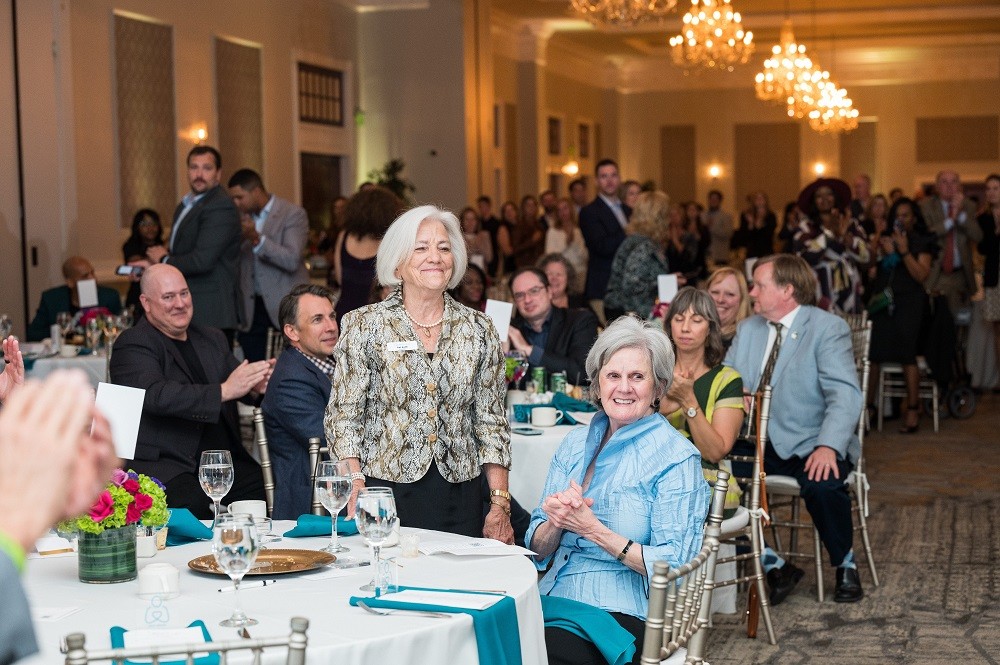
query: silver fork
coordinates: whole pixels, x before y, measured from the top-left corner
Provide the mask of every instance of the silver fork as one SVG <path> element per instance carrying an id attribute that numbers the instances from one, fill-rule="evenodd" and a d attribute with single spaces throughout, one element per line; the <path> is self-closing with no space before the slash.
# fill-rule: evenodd
<path id="1" fill-rule="evenodd" d="M 358 605 L 368 613 L 380 616 L 387 616 L 398 613 L 405 613 L 432 618 L 450 618 L 455 615 L 449 613 L 435 612 L 419 610 L 403 609 L 405 608 L 394 609 L 374 608 L 359 600 Z"/>

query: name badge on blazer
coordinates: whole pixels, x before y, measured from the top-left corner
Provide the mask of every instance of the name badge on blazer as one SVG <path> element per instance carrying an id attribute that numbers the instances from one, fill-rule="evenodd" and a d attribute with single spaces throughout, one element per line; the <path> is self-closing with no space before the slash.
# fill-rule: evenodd
<path id="1" fill-rule="evenodd" d="M 416 341 L 412 340 L 408 341 L 387 342 L 385 349 L 389 352 L 394 352 L 415 351 L 418 347 Z"/>

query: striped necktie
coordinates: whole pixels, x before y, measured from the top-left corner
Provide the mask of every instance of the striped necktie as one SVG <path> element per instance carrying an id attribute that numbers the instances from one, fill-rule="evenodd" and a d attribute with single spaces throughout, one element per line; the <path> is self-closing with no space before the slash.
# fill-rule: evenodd
<path id="1" fill-rule="evenodd" d="M 779 322 L 770 322 L 770 325 L 774 326 L 776 330 L 776 336 L 762 374 L 761 380 L 758 387 L 760 389 L 770 384 L 773 373 L 780 350 L 782 342 L 782 324 Z"/>

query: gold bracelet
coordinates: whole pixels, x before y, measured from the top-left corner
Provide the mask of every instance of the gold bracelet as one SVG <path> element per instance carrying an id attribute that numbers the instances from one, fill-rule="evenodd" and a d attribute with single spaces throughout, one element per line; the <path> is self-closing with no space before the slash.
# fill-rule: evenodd
<path id="1" fill-rule="evenodd" d="M 491 497 L 490 504 L 500 507 L 505 514 L 510 518 L 511 512 L 509 507 L 505 506 L 501 503 L 496 502 Z"/>
<path id="2" fill-rule="evenodd" d="M 490 494 L 491 497 L 500 497 L 505 499 L 509 502 L 511 500 L 511 496 L 509 492 L 505 490 L 499 489 L 491 489 Z"/>

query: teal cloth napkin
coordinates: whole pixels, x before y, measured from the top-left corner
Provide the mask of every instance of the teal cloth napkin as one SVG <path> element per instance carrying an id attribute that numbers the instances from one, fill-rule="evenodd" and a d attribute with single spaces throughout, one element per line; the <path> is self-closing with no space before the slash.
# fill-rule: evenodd
<path id="1" fill-rule="evenodd" d="M 168 523 L 167 546 L 174 546 L 200 540 L 211 540 L 213 535 L 210 527 L 206 526 L 199 520 L 186 508 L 171 508 Z"/>
<path id="2" fill-rule="evenodd" d="M 519 422 L 530 423 L 531 411 L 538 407 L 553 407 L 563 412 L 562 417 L 557 421 L 556 425 L 575 425 L 580 423 L 570 414 L 570 411 L 581 412 L 594 412 L 598 409 L 591 403 L 573 398 L 563 393 L 556 393 L 550 403 L 542 404 L 514 404 L 514 419 Z"/>
<path id="3" fill-rule="evenodd" d="M 545 627 L 561 628 L 595 644 L 610 665 L 621 665 L 631 662 L 636 650 L 634 636 L 626 630 L 605 610 L 574 600 L 546 595 L 541 595 L 541 602 Z"/>
<path id="4" fill-rule="evenodd" d="M 469 614 L 473 619 L 480 665 L 518 665 L 522 664 L 518 623 L 514 598 L 507 596 L 485 610 L 464 609 L 455 607 L 402 602 L 390 600 L 388 596 L 378 597 L 356 597 L 352 596 L 349 603 L 355 607 L 360 599 L 370 606 L 391 609 L 411 609 L 415 610 Z M 399 590 L 441 591 L 457 593 L 481 593 L 462 590 L 440 589 L 400 586 Z"/>
<path id="5" fill-rule="evenodd" d="M 110 629 L 111 643 L 112 648 L 124 648 L 124 635 L 128 630 L 119 626 L 115 626 Z M 213 652 L 194 659 L 195 665 L 218 665 L 220 661 L 220 657 L 218 652 Z M 212 638 L 202 620 L 196 620 L 187 627 L 197 627 L 201 629 L 205 642 L 212 642 Z M 161 665 L 184 665 L 186 662 L 184 655 L 178 655 L 175 659 L 169 660 L 161 661 Z M 124 660 L 125 665 L 147 665 L 150 660 L 140 660 L 136 661 Z"/>
<path id="6" fill-rule="evenodd" d="M 327 516 L 304 514 L 299 517 L 294 528 L 284 533 L 283 537 L 308 537 L 331 536 L 331 517 Z M 357 534 L 358 530 L 355 520 L 348 520 L 341 516 L 337 516 L 337 531 L 339 535 L 348 536 Z"/>

